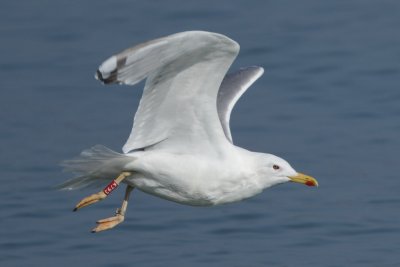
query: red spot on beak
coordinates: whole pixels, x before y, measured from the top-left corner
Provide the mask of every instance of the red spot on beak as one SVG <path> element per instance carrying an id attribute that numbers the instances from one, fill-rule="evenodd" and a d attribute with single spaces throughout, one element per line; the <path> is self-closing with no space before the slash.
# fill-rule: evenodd
<path id="1" fill-rule="evenodd" d="M 310 186 L 316 186 L 316 183 L 313 181 L 306 181 L 305 185 Z"/>

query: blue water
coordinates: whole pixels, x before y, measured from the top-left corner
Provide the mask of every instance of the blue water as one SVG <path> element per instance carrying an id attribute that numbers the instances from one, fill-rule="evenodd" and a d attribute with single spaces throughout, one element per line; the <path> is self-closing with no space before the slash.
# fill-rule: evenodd
<path id="1" fill-rule="evenodd" d="M 389 267 L 400 266 L 400 180 L 399 176 L 400 122 L 400 2 L 395 0 L 301 1 L 146 1 L 5 1 L 0 8 L 0 195 L 0 266 L 282 266 L 354 266 Z M 133 44 L 172 33 L 192 29 L 201 29 L 226 34 L 241 44 L 241 52 L 232 68 L 258 64 L 266 69 L 265 74 L 238 103 L 232 115 L 232 132 L 235 143 L 248 149 L 273 153 L 286 159 L 299 171 L 315 176 L 320 183 L 319 189 L 292 184 L 280 185 L 244 202 L 209 208 L 193 208 L 165 201 L 137 191 L 133 193 L 125 223 L 113 230 L 98 234 L 89 233 L 96 220 L 112 215 L 123 197 L 123 190 L 116 191 L 107 200 L 75 213 L 71 211 L 76 202 L 94 190 L 60 192 L 52 188 L 71 176 L 62 172 L 58 163 L 95 144 L 103 144 L 119 151 L 130 131 L 131 121 L 141 94 L 141 87 L 103 86 L 92 78 L 98 65 L 110 55 Z"/>

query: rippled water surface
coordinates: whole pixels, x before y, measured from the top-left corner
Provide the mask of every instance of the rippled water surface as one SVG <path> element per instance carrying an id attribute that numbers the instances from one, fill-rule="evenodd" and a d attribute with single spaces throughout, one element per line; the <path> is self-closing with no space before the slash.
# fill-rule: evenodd
<path id="1" fill-rule="evenodd" d="M 213 1 L 6 1 L 0 9 L 0 145 L 1 208 L 0 233 L 0 266 L 324 266 L 400 266 L 400 193 L 399 163 L 400 101 L 400 1 L 394 1 L 230 1 L 221 2 Z M 103 86 L 92 78 L 99 63 L 110 55 L 133 44 L 172 33 L 192 29 L 201 29 L 226 34 L 241 44 L 241 52 L 232 69 L 250 65 L 262 65 L 267 71 L 238 103 L 232 115 L 232 131 L 235 143 L 252 150 L 269 152 L 285 158 L 299 171 L 311 174 L 320 180 L 320 188 L 310 188 L 294 184 L 280 185 L 244 202 L 209 208 L 193 208 L 172 203 L 134 191 L 125 222 L 114 230 L 94 235 L 89 232 L 96 220 L 111 215 L 120 203 L 123 193 L 121 188 L 105 201 L 76 213 L 70 212 L 76 202 L 94 191 L 60 192 L 52 188 L 69 177 L 58 165 L 61 160 L 75 156 L 82 150 L 99 143 L 119 151 L 130 131 L 131 121 L 140 97 L 142 84 L 135 87 Z"/>

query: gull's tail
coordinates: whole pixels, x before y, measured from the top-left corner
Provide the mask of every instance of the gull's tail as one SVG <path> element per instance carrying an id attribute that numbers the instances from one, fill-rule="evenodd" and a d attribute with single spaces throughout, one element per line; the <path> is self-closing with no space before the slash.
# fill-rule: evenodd
<path id="1" fill-rule="evenodd" d="M 126 164 L 135 159 L 131 156 L 128 156 L 124 154 L 118 153 L 102 145 L 97 145 L 81 152 L 80 156 L 70 160 L 63 161 L 60 165 L 64 166 L 64 170 L 78 174 L 79 176 L 71 179 L 58 186 L 59 189 L 70 190 L 78 189 L 90 186 L 101 186 L 107 184 L 108 182 L 116 177 L 123 171 Z"/>

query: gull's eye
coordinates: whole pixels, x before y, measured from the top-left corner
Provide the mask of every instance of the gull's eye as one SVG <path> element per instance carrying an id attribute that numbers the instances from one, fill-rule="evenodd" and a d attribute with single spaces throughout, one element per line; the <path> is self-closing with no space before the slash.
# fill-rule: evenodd
<path id="1" fill-rule="evenodd" d="M 277 165 L 273 165 L 273 169 L 275 170 L 279 170 L 281 168 Z"/>

